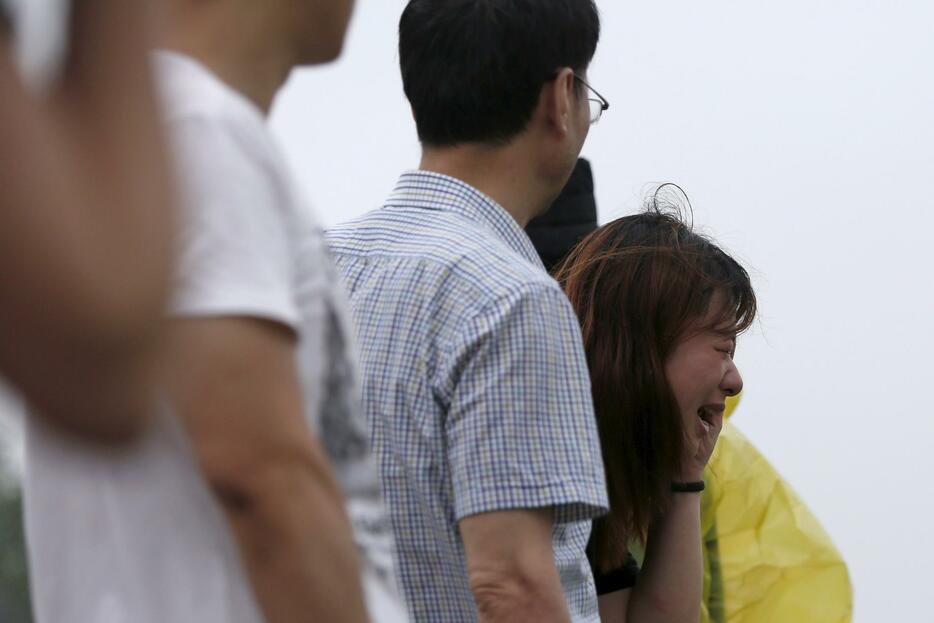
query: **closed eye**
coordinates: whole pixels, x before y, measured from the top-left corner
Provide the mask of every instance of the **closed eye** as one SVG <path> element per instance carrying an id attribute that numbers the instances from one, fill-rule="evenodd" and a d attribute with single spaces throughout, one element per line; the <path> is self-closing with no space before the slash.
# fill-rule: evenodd
<path id="1" fill-rule="evenodd" d="M 717 336 L 714 342 L 714 346 L 716 350 L 732 359 L 734 357 L 736 349 L 736 334 L 731 332 L 717 332 Z"/>

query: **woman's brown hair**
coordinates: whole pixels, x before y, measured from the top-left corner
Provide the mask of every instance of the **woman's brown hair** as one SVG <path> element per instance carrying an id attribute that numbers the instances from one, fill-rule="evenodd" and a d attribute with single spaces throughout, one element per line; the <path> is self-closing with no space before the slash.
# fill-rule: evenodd
<path id="1" fill-rule="evenodd" d="M 756 299 L 747 273 L 738 263 L 707 238 L 694 232 L 676 210 L 659 208 L 659 192 L 655 193 L 644 213 L 618 219 L 594 231 L 575 248 L 558 269 L 556 277 L 565 290 L 580 320 L 589 368 L 609 490 L 610 514 L 595 521 L 592 542 L 599 567 L 607 570 L 624 563 L 629 539 L 644 541 L 652 519 L 667 509 L 671 482 L 680 471 L 684 433 L 678 406 L 665 374 L 665 362 L 679 341 L 691 331 L 714 328 L 737 335 L 752 325 L 756 312 Z M 698 326 L 698 322 L 707 316 L 714 293 L 721 308 L 713 327 Z"/>

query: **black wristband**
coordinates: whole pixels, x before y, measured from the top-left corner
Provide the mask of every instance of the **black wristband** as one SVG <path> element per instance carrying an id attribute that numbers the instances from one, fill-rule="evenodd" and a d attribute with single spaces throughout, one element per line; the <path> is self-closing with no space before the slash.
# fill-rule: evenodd
<path id="1" fill-rule="evenodd" d="M 677 493 L 695 493 L 704 491 L 705 487 L 705 481 L 681 482 L 673 481 L 671 484 L 671 491 Z"/>

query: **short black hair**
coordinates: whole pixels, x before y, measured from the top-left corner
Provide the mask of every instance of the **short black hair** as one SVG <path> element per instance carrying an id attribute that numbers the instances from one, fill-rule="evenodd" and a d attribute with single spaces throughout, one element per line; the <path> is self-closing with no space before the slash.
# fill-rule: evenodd
<path id="1" fill-rule="evenodd" d="M 410 0 L 401 17 L 399 28 L 399 52 L 404 90 L 412 106 L 420 139 L 423 144 L 440 147 L 472 142 L 504 144 L 525 129 L 536 107 L 543 84 L 554 77 L 559 68 L 569 67 L 578 72 L 585 72 L 596 50 L 600 29 L 599 14 L 593 0 Z"/>

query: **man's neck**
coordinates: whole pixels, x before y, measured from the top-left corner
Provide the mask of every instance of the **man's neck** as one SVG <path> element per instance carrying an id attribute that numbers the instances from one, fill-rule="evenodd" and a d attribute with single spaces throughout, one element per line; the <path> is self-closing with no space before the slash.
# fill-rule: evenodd
<path id="1" fill-rule="evenodd" d="M 491 198 L 504 208 L 523 229 L 532 218 L 542 213 L 548 208 L 558 191 L 537 177 L 530 164 L 532 159 L 523 156 L 520 149 L 508 146 L 499 147 L 472 144 L 445 148 L 424 147 L 419 169 L 447 175 L 465 182 Z"/>
<path id="2" fill-rule="evenodd" d="M 207 10 L 186 11 L 173 16 L 174 20 L 164 31 L 161 43 L 163 48 L 187 55 L 199 61 L 232 88 L 251 100 L 266 116 L 269 112 L 275 96 L 287 79 L 295 64 L 293 56 L 281 38 L 272 33 L 262 33 L 262 29 L 239 15 Z"/>

